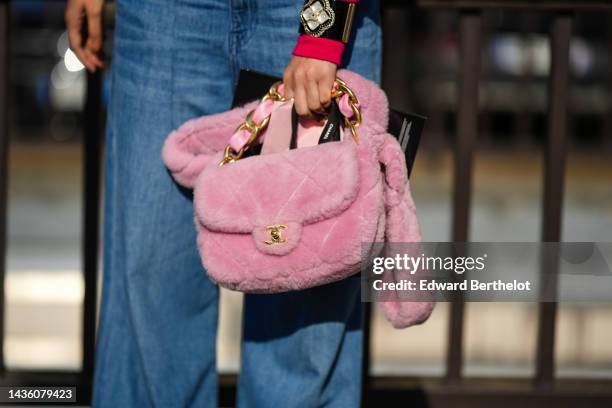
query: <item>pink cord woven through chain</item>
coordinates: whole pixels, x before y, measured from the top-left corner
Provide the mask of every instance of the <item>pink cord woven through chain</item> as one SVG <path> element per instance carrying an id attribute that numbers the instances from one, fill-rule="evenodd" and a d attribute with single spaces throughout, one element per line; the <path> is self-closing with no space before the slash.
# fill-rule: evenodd
<path id="1" fill-rule="evenodd" d="M 349 95 L 345 94 L 340 98 L 339 104 L 339 108 L 342 115 L 349 119 L 354 115 L 353 111 L 349 103 Z"/>
<path id="2" fill-rule="evenodd" d="M 271 115 L 272 113 L 281 103 L 276 103 L 270 99 L 266 99 L 260 103 L 254 111 L 252 118 L 255 123 L 261 123 L 267 117 Z M 229 141 L 229 144 L 234 151 L 237 152 L 245 146 L 251 136 L 249 131 L 246 129 L 242 129 L 235 132 L 231 137 Z M 353 111 L 349 103 L 349 96 L 345 94 L 339 99 L 339 109 L 343 116 L 350 118 L 354 115 Z M 278 92 L 282 95 L 285 87 L 281 84 L 278 89 Z M 264 133 L 259 137 L 258 142 L 263 142 L 263 137 Z"/>

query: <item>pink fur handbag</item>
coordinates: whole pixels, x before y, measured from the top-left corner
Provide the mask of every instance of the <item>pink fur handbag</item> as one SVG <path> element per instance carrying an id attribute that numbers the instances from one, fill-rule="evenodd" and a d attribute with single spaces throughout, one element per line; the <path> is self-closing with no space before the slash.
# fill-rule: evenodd
<path id="1" fill-rule="evenodd" d="M 254 293 L 270 293 L 304 289 L 344 279 L 360 271 L 362 256 L 373 242 L 420 242 L 421 236 L 409 185 L 403 151 L 395 138 L 387 133 L 388 103 L 385 94 L 376 84 L 348 70 L 339 70 L 337 83 L 333 95 L 344 123 L 339 141 L 315 144 L 307 141 L 314 134 L 329 131 L 330 126 L 292 123 L 290 111 L 282 108 L 293 104 L 282 97 L 282 88 L 273 87 L 262 101 L 255 101 L 223 113 L 201 117 L 187 122 L 169 135 L 163 150 L 163 160 L 177 183 L 194 190 L 195 223 L 198 234 L 197 243 L 204 267 L 212 280 L 229 289 Z M 403 328 L 426 321 L 432 310 L 433 302 L 405 302 L 389 300 L 381 303 L 385 315 L 395 328 Z M 392 271 L 383 278 L 393 281 Z"/>

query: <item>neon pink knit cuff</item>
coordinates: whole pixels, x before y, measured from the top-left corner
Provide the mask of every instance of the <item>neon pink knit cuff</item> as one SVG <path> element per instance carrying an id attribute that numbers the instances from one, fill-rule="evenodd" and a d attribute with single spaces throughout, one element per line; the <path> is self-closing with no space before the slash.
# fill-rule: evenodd
<path id="1" fill-rule="evenodd" d="M 345 46 L 343 42 L 324 38 L 316 37 L 304 34 L 300 34 L 298 38 L 297 43 L 293 51 L 293 55 L 329 61 L 337 65 L 341 63 L 343 53 Z"/>

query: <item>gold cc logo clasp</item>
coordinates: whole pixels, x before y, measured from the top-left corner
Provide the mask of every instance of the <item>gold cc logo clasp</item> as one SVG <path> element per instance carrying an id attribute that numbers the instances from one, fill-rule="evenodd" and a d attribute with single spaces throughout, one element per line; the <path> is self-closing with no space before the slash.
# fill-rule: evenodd
<path id="1" fill-rule="evenodd" d="M 283 224 L 272 225 L 266 226 L 266 230 L 270 233 L 270 240 L 263 241 L 268 245 L 279 244 L 285 243 L 288 241 L 282 235 L 281 231 L 288 227 Z"/>

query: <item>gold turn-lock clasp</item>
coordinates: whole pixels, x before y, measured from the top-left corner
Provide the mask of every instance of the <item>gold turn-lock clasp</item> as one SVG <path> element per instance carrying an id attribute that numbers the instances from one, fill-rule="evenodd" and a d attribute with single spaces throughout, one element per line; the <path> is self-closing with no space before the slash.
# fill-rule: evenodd
<path id="1" fill-rule="evenodd" d="M 270 235 L 270 239 L 263 242 L 268 245 L 281 244 L 288 242 L 282 235 L 282 230 L 286 229 L 288 225 L 280 224 L 266 226 L 266 229 Z"/>

